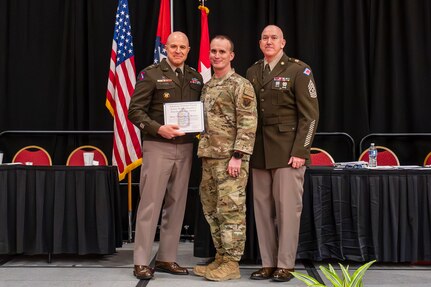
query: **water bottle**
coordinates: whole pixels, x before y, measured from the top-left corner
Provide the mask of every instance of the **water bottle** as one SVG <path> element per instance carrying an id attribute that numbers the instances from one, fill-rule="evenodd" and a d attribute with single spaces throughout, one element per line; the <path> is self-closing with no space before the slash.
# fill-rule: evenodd
<path id="1" fill-rule="evenodd" d="M 376 148 L 374 143 L 371 143 L 368 153 L 369 155 L 369 161 L 368 166 L 371 167 L 376 167 L 377 165 L 377 154 L 378 152 Z"/>

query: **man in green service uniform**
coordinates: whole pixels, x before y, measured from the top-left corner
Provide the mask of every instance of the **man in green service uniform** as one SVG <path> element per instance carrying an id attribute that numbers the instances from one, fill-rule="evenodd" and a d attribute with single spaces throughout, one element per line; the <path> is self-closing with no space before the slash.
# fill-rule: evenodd
<path id="1" fill-rule="evenodd" d="M 293 277 L 290 273 L 294 268 L 298 242 L 300 219 L 302 208 L 302 200 L 305 166 L 309 163 L 310 149 L 316 130 L 319 116 L 317 94 L 312 72 L 309 66 L 299 60 L 288 57 L 283 51 L 286 42 L 280 28 L 270 24 L 263 30 L 259 44 L 265 57 L 247 70 L 247 77 L 252 83 L 257 96 L 258 106 L 258 125 L 253 155 L 250 164 L 252 169 L 253 189 L 253 201 L 259 245 L 263 268 L 251 274 L 251 279 L 271 279 L 275 281 L 288 281 Z"/>
<path id="2" fill-rule="evenodd" d="M 177 275 L 188 275 L 187 269 L 179 266 L 176 262 L 176 256 L 185 209 L 192 161 L 194 135 L 181 132 L 178 125 L 164 125 L 164 103 L 191 101 L 199 101 L 203 81 L 201 75 L 191 68 L 184 64 L 190 49 L 187 36 L 180 32 L 174 32 L 168 37 L 166 45 L 167 58 L 156 64 L 149 66 L 140 73 L 129 107 L 129 119 L 143 132 L 143 161 L 141 169 L 140 190 L 140 201 L 137 214 L 134 253 L 134 275 L 139 279 L 149 279 L 153 277 L 154 270 L 149 267 L 152 246 L 161 209 L 162 213 L 160 228 L 160 238 L 155 267 L 156 271 L 166 272 Z"/>

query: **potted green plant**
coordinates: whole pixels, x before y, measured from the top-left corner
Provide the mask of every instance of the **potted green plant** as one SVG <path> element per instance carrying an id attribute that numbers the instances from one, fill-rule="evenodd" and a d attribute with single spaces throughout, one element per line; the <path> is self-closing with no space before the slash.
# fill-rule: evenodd
<path id="1" fill-rule="evenodd" d="M 362 279 L 366 271 L 376 260 L 373 260 L 361 266 L 351 275 L 350 275 L 348 270 L 349 266 L 345 267 L 339 263 L 343 275 L 341 279 L 340 277 L 332 266 L 330 263 L 328 267 L 329 268 L 322 266 L 319 267 L 327 279 L 332 283 L 334 287 L 363 287 Z M 299 280 L 303 282 L 308 286 L 317 287 L 327 287 L 314 278 L 308 275 L 298 272 L 291 272 L 291 274 Z"/>

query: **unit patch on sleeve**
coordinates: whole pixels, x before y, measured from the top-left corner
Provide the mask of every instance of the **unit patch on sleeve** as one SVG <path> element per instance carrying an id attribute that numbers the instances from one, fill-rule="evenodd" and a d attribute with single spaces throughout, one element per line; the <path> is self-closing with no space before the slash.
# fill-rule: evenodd
<path id="1" fill-rule="evenodd" d="M 303 73 L 308 76 L 311 74 L 311 70 L 309 68 L 305 68 L 304 72 Z"/>
<path id="2" fill-rule="evenodd" d="M 140 81 L 144 80 L 145 76 L 145 71 L 141 71 L 138 76 L 138 81 Z"/>

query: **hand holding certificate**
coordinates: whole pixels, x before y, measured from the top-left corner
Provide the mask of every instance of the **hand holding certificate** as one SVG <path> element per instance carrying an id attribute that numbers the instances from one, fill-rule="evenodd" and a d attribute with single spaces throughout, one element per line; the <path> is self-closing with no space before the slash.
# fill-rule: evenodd
<path id="1" fill-rule="evenodd" d="M 202 132 L 204 129 L 203 110 L 203 106 L 202 102 L 198 101 L 193 101 L 189 102 L 164 103 L 164 120 L 165 124 L 176 124 L 179 126 L 179 130 L 187 133 L 191 133 Z"/>

